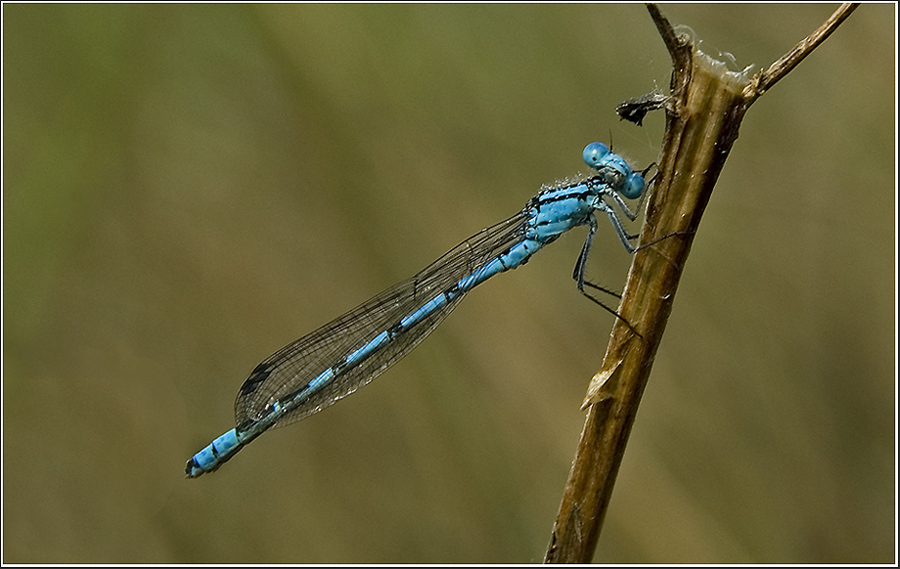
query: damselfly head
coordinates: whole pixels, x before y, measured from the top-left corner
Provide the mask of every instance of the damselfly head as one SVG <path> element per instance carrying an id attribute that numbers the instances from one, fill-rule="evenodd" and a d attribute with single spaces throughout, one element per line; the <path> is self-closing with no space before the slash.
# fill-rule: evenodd
<path id="1" fill-rule="evenodd" d="M 641 174 L 633 171 L 630 165 L 620 156 L 611 152 L 607 146 L 600 142 L 594 142 L 584 147 L 583 158 L 586 164 L 597 171 L 606 183 L 625 198 L 630 199 L 638 198 L 642 193 L 645 186 L 644 180 Z"/>

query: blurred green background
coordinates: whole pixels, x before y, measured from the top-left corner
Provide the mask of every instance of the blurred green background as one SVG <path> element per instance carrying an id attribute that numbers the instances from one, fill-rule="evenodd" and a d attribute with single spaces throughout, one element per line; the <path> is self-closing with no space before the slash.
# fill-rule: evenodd
<path id="1" fill-rule="evenodd" d="M 249 371 L 272 352 L 420 269 L 468 236 L 518 210 L 542 185 L 585 171 L 579 154 L 587 142 L 612 139 L 615 150 L 642 168 L 657 157 L 664 116 L 649 116 L 643 128 L 619 121 L 612 109 L 621 101 L 669 84 L 670 58 L 641 5 L 3 5 L 3 562 L 340 562 L 525 562 L 542 560 L 582 424 L 581 399 L 602 358 L 613 318 L 578 295 L 570 275 L 585 232 L 565 237 L 523 267 L 481 286 L 420 348 L 370 386 L 316 417 L 266 434 L 216 474 L 186 481 L 184 461 L 233 424 L 233 398 Z M 609 563 L 892 562 L 895 558 L 896 248 L 894 4 L 864 5 L 828 41 L 751 109 L 707 210 L 630 441 L 594 561 Z M 741 66 L 770 64 L 825 20 L 835 5 L 663 5 L 672 23 L 689 25 L 709 53 L 732 52 Z M 606 286 L 622 287 L 630 259 L 603 220 L 588 275 Z"/>

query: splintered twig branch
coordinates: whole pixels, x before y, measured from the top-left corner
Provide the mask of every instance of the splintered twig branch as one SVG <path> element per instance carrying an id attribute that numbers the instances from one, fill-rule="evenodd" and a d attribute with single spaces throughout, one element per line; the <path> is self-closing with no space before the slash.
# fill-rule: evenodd
<path id="1" fill-rule="evenodd" d="M 826 23 L 762 73 L 750 77 L 732 71 L 696 49 L 685 35 L 678 35 L 654 4 L 647 7 L 673 60 L 673 72 L 669 96 L 656 95 L 631 101 L 626 112 L 639 120 L 649 109 L 665 107 L 667 118 L 657 177 L 641 234 L 642 247 L 635 254 L 618 313 L 640 333 L 640 337 L 618 319 L 613 328 L 601 371 L 592 379 L 585 402 L 588 412 L 544 562 L 591 562 L 631 427 L 674 300 L 675 293 L 702 215 L 716 181 L 738 135 L 739 126 L 749 106 L 816 48 L 857 6 L 843 4 Z"/>

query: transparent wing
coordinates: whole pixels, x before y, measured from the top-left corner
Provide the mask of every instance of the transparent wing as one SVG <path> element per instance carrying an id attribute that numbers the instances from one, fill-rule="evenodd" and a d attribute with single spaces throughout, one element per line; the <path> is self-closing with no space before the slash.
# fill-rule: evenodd
<path id="1" fill-rule="evenodd" d="M 265 414 L 267 406 L 302 388 L 324 371 L 343 361 L 345 357 L 454 284 L 521 239 L 528 216 L 521 212 L 506 220 L 486 229 L 464 241 L 413 277 L 392 287 L 345 314 L 278 351 L 257 366 L 242 386 L 235 403 L 236 425 L 257 420 Z M 459 296 L 352 369 L 346 370 L 276 423 L 280 426 L 302 419 L 323 409 L 371 381 L 409 353 L 456 307 L 464 295 Z"/>

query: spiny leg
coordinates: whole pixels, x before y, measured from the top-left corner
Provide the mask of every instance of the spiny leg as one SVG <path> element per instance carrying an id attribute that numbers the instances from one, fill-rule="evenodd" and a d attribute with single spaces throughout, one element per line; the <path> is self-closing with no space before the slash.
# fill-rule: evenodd
<path id="1" fill-rule="evenodd" d="M 693 230 L 689 230 L 687 231 L 679 231 L 673 232 L 644 244 L 642 244 L 635 249 L 635 252 L 652 247 L 654 245 L 664 240 L 674 236 L 681 235 L 692 235 L 696 232 Z M 664 258 L 677 267 L 679 266 L 671 259 L 667 256 L 657 251 L 657 253 L 664 257 Z"/>
<path id="2" fill-rule="evenodd" d="M 582 283 L 586 286 L 594 289 L 621 300 L 621 294 L 618 293 L 610 289 L 600 286 L 589 281 L 586 280 Z"/>
<path id="3" fill-rule="evenodd" d="M 590 249 L 597 229 L 597 221 L 592 215 L 588 220 L 589 232 L 578 257 L 576 263 L 573 273 L 573 278 L 577 284 L 578 290 L 584 294 L 584 285 L 605 293 L 617 298 L 621 299 L 621 295 L 611 290 L 585 280 L 585 272 Z"/>
<path id="4" fill-rule="evenodd" d="M 580 291 L 584 296 L 620 320 L 635 334 L 642 339 L 644 337 L 632 326 L 628 320 L 623 317 L 614 310 L 603 303 L 592 295 L 588 293 L 582 288 Z"/>
<path id="5" fill-rule="evenodd" d="M 642 335 L 624 318 L 611 308 L 589 293 L 584 289 L 585 285 L 609 294 L 621 299 L 620 295 L 601 286 L 585 281 L 585 273 L 586 265 L 593 239 L 597 229 L 597 223 L 595 218 L 592 214 L 588 220 L 589 231 L 577 260 L 573 273 L 573 278 L 580 293 L 620 320 L 633 332 L 642 339 Z"/>

